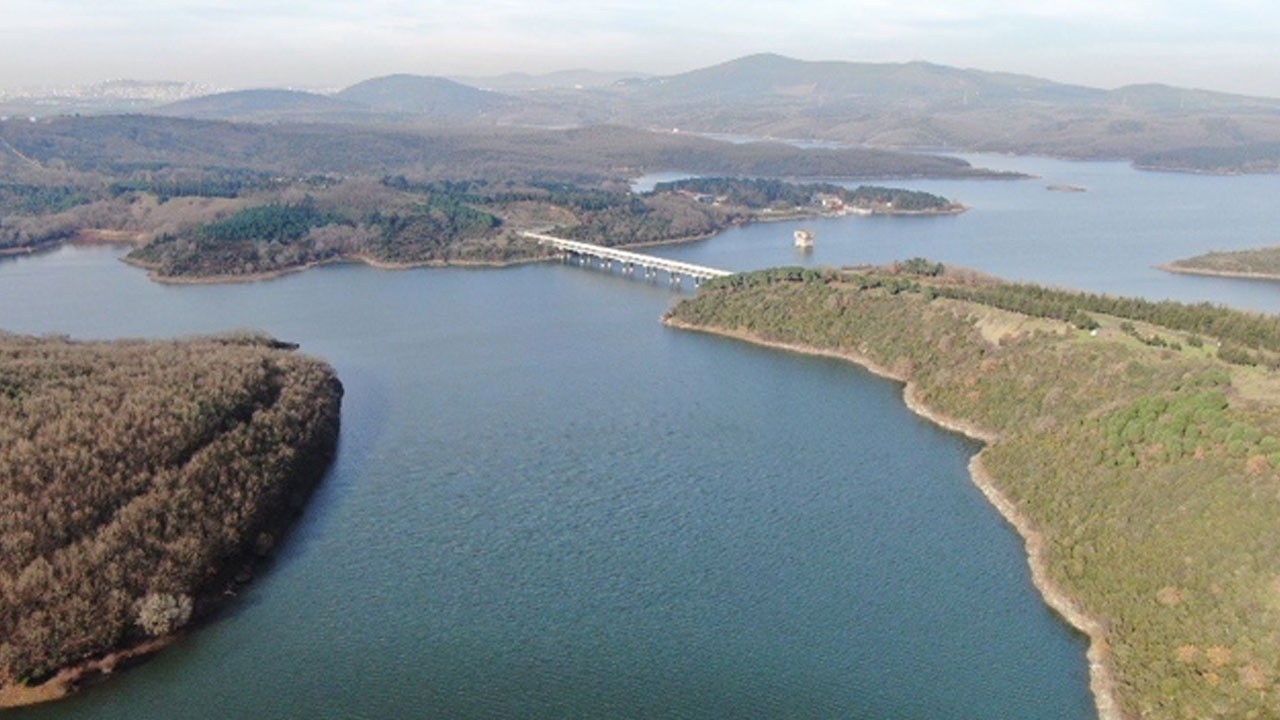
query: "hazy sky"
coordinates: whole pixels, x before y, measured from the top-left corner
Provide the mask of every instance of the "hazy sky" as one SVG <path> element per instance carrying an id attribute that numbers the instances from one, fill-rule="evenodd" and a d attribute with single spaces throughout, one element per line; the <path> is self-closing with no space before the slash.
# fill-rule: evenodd
<path id="1" fill-rule="evenodd" d="M 115 78 L 188 80 L 231 87 L 278 85 L 335 87 L 394 71 L 438 75 L 494 74 L 515 70 L 538 72 L 581 67 L 659 73 L 679 72 L 757 52 L 774 52 L 809 60 L 898 61 L 921 59 L 960 66 L 1034 74 L 1057 80 L 1109 87 L 1136 82 L 1158 82 L 1280 97 L 1280 2 L 1268 0 L 795 0 L 791 2 L 695 0 L 563 0 L 549 3 L 518 0 L 251 0 L 0 0 L 0 89 L 95 82 Z"/>

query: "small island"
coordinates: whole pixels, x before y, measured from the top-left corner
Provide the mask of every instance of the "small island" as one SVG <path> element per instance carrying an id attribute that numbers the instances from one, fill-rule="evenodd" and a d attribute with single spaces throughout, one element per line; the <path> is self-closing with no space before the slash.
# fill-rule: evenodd
<path id="1" fill-rule="evenodd" d="M 329 366 L 294 352 L 291 346 L 262 336 L 243 335 L 173 341 L 75 342 L 59 338 L 34 338 L 0 333 L 0 538 L 0 708 L 54 700 L 167 645 L 188 626 L 210 616 L 272 551 L 329 465 L 336 446 L 342 388 Z"/>
<path id="2" fill-rule="evenodd" d="M 1237 251 L 1216 251 L 1158 266 L 1162 270 L 1176 273 L 1239 278 L 1280 280 L 1280 246 Z"/>
<path id="3" fill-rule="evenodd" d="M 778 269 L 713 279 L 667 314 L 667 324 L 800 352 L 840 357 L 904 382 L 907 405 L 944 426 L 986 441 L 970 467 L 974 481 L 1025 540 L 1034 581 L 1050 605 L 1090 639 L 1091 683 L 1101 718 L 1269 717 L 1280 704 L 1280 546 L 1275 542 L 1280 506 L 1280 318 L 1213 307 L 1078 293 L 999 281 L 917 258 L 891 267 L 846 270 Z"/>

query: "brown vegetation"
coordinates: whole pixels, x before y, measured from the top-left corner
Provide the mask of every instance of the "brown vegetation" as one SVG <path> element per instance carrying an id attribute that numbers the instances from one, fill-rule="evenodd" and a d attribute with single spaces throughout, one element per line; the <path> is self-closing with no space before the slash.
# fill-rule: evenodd
<path id="1" fill-rule="evenodd" d="M 330 368 L 267 339 L 252 336 L 168 342 L 89 343 L 0 335 L 0 687 L 37 686 L 62 670 L 171 633 L 207 611 L 245 562 L 269 546 L 328 464 L 336 442 L 341 388 Z"/>

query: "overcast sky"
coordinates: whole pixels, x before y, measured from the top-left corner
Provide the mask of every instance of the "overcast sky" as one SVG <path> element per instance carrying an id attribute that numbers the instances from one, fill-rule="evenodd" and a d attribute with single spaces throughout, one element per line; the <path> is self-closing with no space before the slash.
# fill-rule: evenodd
<path id="1" fill-rule="evenodd" d="M 1041 0 L 794 0 L 790 2 L 695 0 L 366 0 L 359 2 L 325 0 L 0 0 L 0 89 L 89 83 L 116 78 L 188 80 L 228 87 L 339 87 L 374 76 L 398 72 L 434 75 L 481 75 L 513 71 L 538 72 L 585 67 L 665 74 L 692 69 L 756 52 L 774 52 L 808 60 L 899 61 L 919 59 L 966 67 L 1016 72 L 1102 87 L 1141 82 L 1157 82 L 1280 97 L 1280 2 L 1269 0 Z"/>

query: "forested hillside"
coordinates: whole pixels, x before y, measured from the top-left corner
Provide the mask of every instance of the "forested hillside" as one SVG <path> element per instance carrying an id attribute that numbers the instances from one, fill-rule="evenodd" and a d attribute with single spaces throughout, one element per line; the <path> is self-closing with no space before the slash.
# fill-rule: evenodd
<path id="1" fill-rule="evenodd" d="M 610 126 L 555 130 L 528 128 L 429 128 L 300 124 L 274 126 L 123 115 L 0 123 L 0 254 L 37 251 L 77 238 L 121 240 L 143 247 L 130 258 L 162 277 L 252 277 L 346 257 L 397 265 L 421 263 L 502 263 L 538 256 L 537 251 L 510 231 L 513 226 L 557 229 L 598 243 L 628 244 L 703 236 L 732 222 L 724 212 L 668 196 L 631 198 L 628 181 L 647 172 L 670 170 L 740 177 L 1021 177 L 979 169 L 957 158 L 853 148 L 800 148 L 780 143 L 727 143 L 681 133 L 661 133 Z M 303 233 L 282 229 L 275 221 L 313 211 Z M 892 199 L 907 199 L 909 194 L 895 190 Z"/>
<path id="2" fill-rule="evenodd" d="M 252 278 L 333 260 L 358 259 L 382 265 L 451 264 L 498 264 L 546 256 L 546 251 L 517 234 L 518 228 L 549 227 L 558 233 L 608 245 L 678 240 L 707 234 L 750 217 L 745 210 L 710 207 L 671 192 L 641 196 L 626 191 L 586 188 L 568 183 L 413 182 L 399 175 L 375 180 L 349 180 L 301 193 L 258 195 L 265 204 L 243 203 L 238 211 L 216 215 L 145 240 L 127 259 L 148 269 L 160 280 Z"/>
<path id="3" fill-rule="evenodd" d="M 1280 611 L 1276 593 L 1280 551 L 1280 381 L 1274 369 L 1280 326 L 1273 318 L 1204 305 L 1193 306 L 1098 296 L 1003 283 L 916 260 L 891 268 L 856 273 L 783 268 L 705 282 L 698 296 L 673 308 L 669 323 L 846 357 L 909 382 L 910 401 L 952 424 L 990 440 L 974 464 L 975 478 L 1026 537 L 1041 589 L 1054 606 L 1093 638 L 1094 692 L 1122 718 L 1269 718 L 1280 705 Z"/>
<path id="4" fill-rule="evenodd" d="M 821 195 L 839 201 L 842 207 L 886 214 L 949 213 L 964 210 L 963 206 L 937 195 L 920 191 L 865 185 L 852 189 L 832 183 L 800 183 L 768 178 L 725 178 L 705 177 L 658 183 L 655 187 L 656 192 L 687 192 L 711 195 L 727 204 L 738 205 L 752 209 L 777 208 L 792 208 L 818 205 L 822 209 Z"/>
<path id="5" fill-rule="evenodd" d="M 396 173 L 423 180 L 526 180 L 532 178 L 583 183 L 621 181 L 651 171 L 682 170 L 695 173 L 789 177 L 1000 177 L 957 158 L 859 148 L 800 148 L 780 143 L 727 143 L 685 133 L 656 132 L 610 125 L 557 130 L 516 127 L 435 128 L 305 124 L 264 125 L 143 116 L 59 117 L 35 123 L 0 120 L 0 167 L 14 177 L 60 180 L 83 178 L 133 179 L 178 168 L 209 170 L 239 169 L 288 175 L 332 174 L 373 176 Z"/>
<path id="6" fill-rule="evenodd" d="M 251 336 L 156 342 L 86 343 L 0 334 L 0 706 L 55 696 L 81 678 L 58 671 L 174 632 L 215 607 L 236 577 L 258 557 L 267 555 L 330 461 L 337 441 L 341 387 L 330 368 L 267 338 Z"/>
<path id="7" fill-rule="evenodd" d="M 35 249 L 80 236 L 130 241 L 135 247 L 126 260 L 150 270 L 156 279 L 173 281 L 253 279 L 336 260 L 358 260 L 384 266 L 435 264 L 502 264 L 546 257 L 547 251 L 519 235 L 520 230 L 538 229 L 607 246 L 677 241 L 707 236 L 733 225 L 784 212 L 800 217 L 849 210 L 899 214 L 960 212 L 963 206 L 933 194 L 866 185 L 852 190 L 830 184 L 794 183 L 776 179 L 706 178 L 659 185 L 653 192 L 639 193 L 615 184 L 594 185 L 544 179 L 514 180 L 422 180 L 394 174 L 378 178 L 323 175 L 275 177 L 247 170 L 161 172 L 80 192 L 35 186 L 14 186 L 13 205 L 39 205 L 47 212 L 0 219 L 0 230 L 13 229 L 9 249 Z"/>

